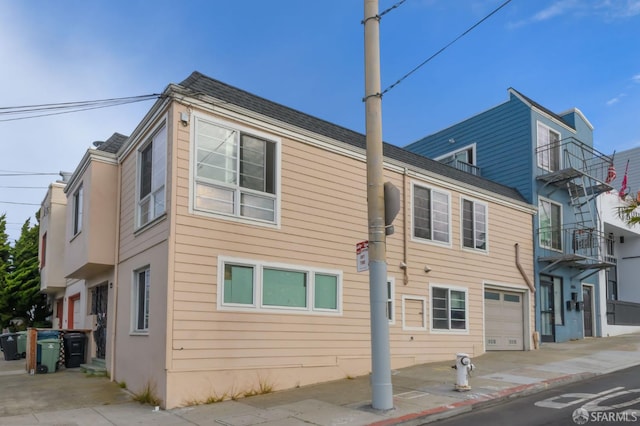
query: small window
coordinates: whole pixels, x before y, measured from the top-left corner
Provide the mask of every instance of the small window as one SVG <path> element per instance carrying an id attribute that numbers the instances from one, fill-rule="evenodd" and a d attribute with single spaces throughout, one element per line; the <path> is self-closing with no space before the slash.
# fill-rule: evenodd
<path id="1" fill-rule="evenodd" d="M 519 295 L 505 294 L 504 295 L 504 301 L 506 302 L 510 302 L 519 303 L 520 301 L 520 297 Z"/>
<path id="2" fill-rule="evenodd" d="M 72 219 L 73 229 L 73 235 L 77 234 L 81 231 L 83 222 L 83 186 L 80 186 L 73 195 L 73 215 Z"/>
<path id="3" fill-rule="evenodd" d="M 166 173 L 167 139 L 166 126 L 162 126 L 138 152 L 139 161 L 138 188 L 138 226 L 143 226 L 165 213 L 165 187 Z"/>
<path id="4" fill-rule="evenodd" d="M 315 287 L 314 308 L 318 309 L 337 310 L 338 277 L 334 275 L 315 273 Z"/>
<path id="5" fill-rule="evenodd" d="M 539 242 L 541 247 L 558 251 L 562 251 L 562 209 L 561 205 L 546 199 L 539 199 Z"/>
<path id="6" fill-rule="evenodd" d="M 449 197 L 447 193 L 415 185 L 413 188 L 413 237 L 421 239 L 445 243 L 449 242 L 450 227 L 449 220 Z"/>
<path id="7" fill-rule="evenodd" d="M 148 266 L 146 268 L 139 270 L 134 273 L 134 295 L 133 299 L 134 303 L 134 332 L 147 332 L 149 327 L 149 313 L 150 279 L 150 270 Z"/>
<path id="8" fill-rule="evenodd" d="M 431 291 L 432 309 L 432 328 L 435 330 L 443 330 L 462 331 L 467 329 L 467 318 L 466 295 L 466 291 L 459 290 L 448 288 L 436 287 L 432 287 Z"/>
<path id="9" fill-rule="evenodd" d="M 254 305 L 254 268 L 250 266 L 246 266 L 227 264 L 224 271 L 224 303 L 237 304 Z"/>
<path id="10" fill-rule="evenodd" d="M 463 245 L 465 247 L 484 251 L 487 247 L 487 208 L 485 204 L 464 199 L 462 201 L 462 215 L 463 219 L 462 223 Z"/>
<path id="11" fill-rule="evenodd" d="M 488 300 L 495 300 L 499 301 L 500 299 L 500 293 L 488 291 L 485 290 L 484 294 L 484 298 Z"/>
<path id="12" fill-rule="evenodd" d="M 47 233 L 45 232 L 42 237 L 41 245 L 40 258 L 40 268 L 44 268 L 46 264 L 46 259 L 47 239 Z"/>

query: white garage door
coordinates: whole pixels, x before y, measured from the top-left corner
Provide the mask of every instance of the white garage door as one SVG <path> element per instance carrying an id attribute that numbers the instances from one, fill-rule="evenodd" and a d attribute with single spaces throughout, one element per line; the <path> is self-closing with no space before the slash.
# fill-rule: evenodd
<path id="1" fill-rule="evenodd" d="M 485 307 L 485 328 L 486 350 L 524 350 L 523 327 L 523 298 L 521 293 L 511 292 L 501 290 L 485 289 L 484 297 Z"/>

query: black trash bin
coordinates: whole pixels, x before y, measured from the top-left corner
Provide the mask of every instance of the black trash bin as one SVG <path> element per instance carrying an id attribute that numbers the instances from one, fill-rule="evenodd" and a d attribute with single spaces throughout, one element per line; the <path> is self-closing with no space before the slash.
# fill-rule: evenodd
<path id="1" fill-rule="evenodd" d="M 65 367 L 70 368 L 74 368 L 78 367 L 85 362 L 85 356 L 86 336 L 82 333 L 66 333 L 63 335 L 65 356 Z"/>
<path id="2" fill-rule="evenodd" d="M 13 360 L 17 360 L 22 358 L 19 352 L 18 354 L 17 343 L 17 333 L 6 333 L 1 335 L 0 336 L 0 345 L 4 354 L 4 358 L 6 361 Z"/>

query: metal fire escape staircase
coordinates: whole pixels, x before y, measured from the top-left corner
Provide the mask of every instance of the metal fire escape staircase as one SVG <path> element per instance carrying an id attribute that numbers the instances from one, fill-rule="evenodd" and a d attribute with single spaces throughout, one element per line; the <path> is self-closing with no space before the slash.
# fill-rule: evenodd
<path id="1" fill-rule="evenodd" d="M 553 150 L 560 157 L 558 171 L 540 170 L 536 179 L 543 182 L 545 187 L 551 185 L 559 189 L 566 188 L 575 219 L 573 223 L 561 225 L 561 249 L 544 250 L 538 260 L 548 263 L 543 270 L 550 271 L 560 266 L 568 266 L 579 270 L 576 275 L 583 279 L 613 265 L 606 261 L 605 256 L 608 236 L 599 228 L 600 221 L 595 202 L 597 196 L 612 189 L 607 178 L 612 158 L 600 153 L 592 147 L 581 142 L 574 138 L 569 138 L 538 149 L 539 154 L 543 149 Z M 551 151 L 546 155 L 552 155 Z"/>

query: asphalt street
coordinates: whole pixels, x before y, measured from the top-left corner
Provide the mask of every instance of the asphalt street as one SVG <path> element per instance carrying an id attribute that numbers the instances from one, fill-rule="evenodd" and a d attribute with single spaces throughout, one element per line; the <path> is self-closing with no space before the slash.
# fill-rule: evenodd
<path id="1" fill-rule="evenodd" d="M 439 426 L 495 426 L 504 425 L 535 426 L 548 425 L 552 426 L 581 425 L 605 425 L 640 424 L 640 366 L 630 368 L 580 382 L 555 388 L 532 395 L 501 403 L 431 424 Z"/>

